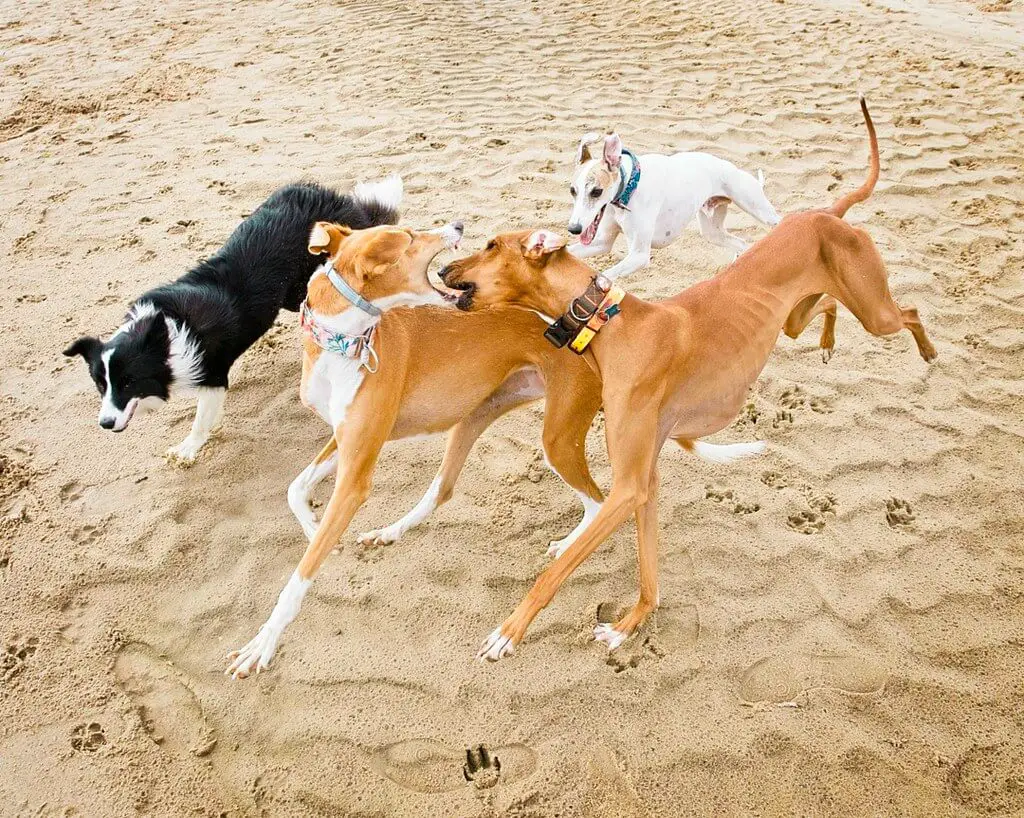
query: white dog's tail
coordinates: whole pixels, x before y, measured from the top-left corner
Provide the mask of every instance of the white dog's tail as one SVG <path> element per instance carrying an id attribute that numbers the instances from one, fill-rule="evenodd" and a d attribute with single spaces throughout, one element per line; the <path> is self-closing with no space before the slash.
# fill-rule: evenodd
<path id="1" fill-rule="evenodd" d="M 757 172 L 757 177 L 759 184 L 762 189 L 764 188 L 765 178 L 763 171 L 759 168 Z"/>
<path id="2" fill-rule="evenodd" d="M 356 185 L 352 193 L 353 197 L 369 207 L 394 212 L 396 222 L 398 210 L 402 200 L 404 191 L 403 182 L 400 176 L 395 173 L 383 179 L 370 182 L 361 182 Z"/>
<path id="3" fill-rule="evenodd" d="M 719 464 L 727 464 L 736 460 L 763 453 L 766 446 L 764 441 L 755 441 L 747 443 L 721 444 L 712 444 L 697 440 L 689 440 L 681 439 L 677 441 L 681 447 L 708 462 Z"/>

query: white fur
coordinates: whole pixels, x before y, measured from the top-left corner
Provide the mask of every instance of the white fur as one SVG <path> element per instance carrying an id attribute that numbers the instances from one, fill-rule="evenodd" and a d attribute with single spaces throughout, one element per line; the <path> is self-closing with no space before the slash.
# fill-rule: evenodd
<path id="1" fill-rule="evenodd" d="M 426 520 L 437 507 L 440 494 L 441 478 L 438 474 L 431 483 L 426 492 L 413 509 L 397 521 L 386 527 L 361 534 L 357 540 L 360 544 L 371 544 L 384 545 L 396 542 L 408 531 Z"/>
<path id="2" fill-rule="evenodd" d="M 288 500 L 289 506 L 310 542 L 316 534 L 317 522 L 309 502 L 309 498 L 316 486 L 329 476 L 336 472 L 338 463 L 338 456 L 336 452 L 318 464 L 312 463 L 298 476 L 291 483 L 288 490 Z"/>
<path id="3" fill-rule="evenodd" d="M 515 653 L 515 646 L 510 638 L 503 636 L 500 626 L 492 632 L 485 640 L 478 652 L 477 657 L 478 661 L 497 661 Z"/>
<path id="4" fill-rule="evenodd" d="M 178 392 L 194 389 L 201 380 L 203 373 L 202 352 L 197 341 L 184 323 L 180 324 L 165 315 L 170 341 L 170 356 L 168 361 L 172 371 L 171 390 Z"/>
<path id="5" fill-rule="evenodd" d="M 282 591 L 270 616 L 256 636 L 240 650 L 231 655 L 233 660 L 225 673 L 236 679 L 244 678 L 254 671 L 258 673 L 267 668 L 276 650 L 279 640 L 285 629 L 298 615 L 303 600 L 313 580 L 303 578 L 295 570 Z"/>
<path id="6" fill-rule="evenodd" d="M 395 173 L 383 179 L 371 182 L 361 182 L 357 184 L 353 192 L 353 197 L 365 203 L 376 202 L 389 208 L 397 210 L 402 200 L 404 192 L 403 182 L 400 176 Z"/>
<path id="7" fill-rule="evenodd" d="M 585 184 L 587 174 L 603 157 L 593 158 L 579 165 L 574 175 L 576 191 L 570 224 L 579 224 L 584 231 L 593 222 L 601 207 L 606 208 L 591 244 L 575 243 L 568 248 L 577 257 L 586 258 L 610 252 L 619 232 L 626 234 L 628 253 L 624 259 L 604 272 L 605 277 L 618 278 L 649 265 L 651 249 L 664 247 L 672 243 L 695 216 L 699 218 L 701 233 L 711 242 L 739 253 L 746 249 L 747 243 L 726 231 L 723 226 L 727 205 L 722 205 L 707 212 L 702 207 L 712 197 L 724 196 L 762 223 L 773 226 L 781 220 L 764 194 L 758 179 L 727 161 L 704 153 L 686 152 L 672 155 L 646 154 L 638 157 L 642 175 L 626 210 L 610 204 L 619 195 L 621 182 L 612 185 L 594 200 Z M 629 158 L 623 155 L 623 169 L 628 180 L 632 168 Z"/>
<path id="8" fill-rule="evenodd" d="M 705 461 L 718 464 L 727 464 L 736 460 L 763 453 L 767 444 L 762 441 L 757 441 L 744 443 L 724 444 L 712 444 L 697 440 L 693 445 L 695 454 Z"/>
<path id="9" fill-rule="evenodd" d="M 167 459 L 180 465 L 191 465 L 201 449 L 209 439 L 210 435 L 219 427 L 223 419 L 223 407 L 226 396 L 226 389 L 221 387 L 195 387 L 198 397 L 196 412 L 189 435 L 181 443 L 168 449 L 164 454 Z"/>
<path id="10" fill-rule="evenodd" d="M 552 540 L 549 544 L 546 554 L 550 557 L 557 558 L 561 556 L 567 548 L 573 544 L 592 522 L 602 507 L 602 503 L 596 501 L 584 494 L 577 492 L 584 509 L 583 517 L 574 529 L 565 537 L 559 540 Z"/>
<path id="11" fill-rule="evenodd" d="M 603 642 L 607 644 L 609 650 L 613 650 L 620 646 L 628 637 L 628 635 L 618 631 L 610 624 L 606 623 L 600 623 L 594 629 L 594 637 L 596 641 Z"/>

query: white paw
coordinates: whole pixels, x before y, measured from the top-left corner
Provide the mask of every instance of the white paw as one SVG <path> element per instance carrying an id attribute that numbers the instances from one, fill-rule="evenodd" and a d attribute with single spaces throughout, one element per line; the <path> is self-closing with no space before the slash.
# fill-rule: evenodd
<path id="1" fill-rule="evenodd" d="M 617 631 L 610 623 L 603 623 L 597 625 L 594 629 L 594 637 L 596 641 L 607 643 L 609 650 L 614 650 L 625 641 L 628 635 Z"/>
<path id="2" fill-rule="evenodd" d="M 477 659 L 481 661 L 497 661 L 514 653 L 515 647 L 511 638 L 503 635 L 500 627 L 492 632 L 485 640 L 477 654 Z"/>
<path id="3" fill-rule="evenodd" d="M 200 442 L 187 438 L 176 446 L 171 447 L 165 451 L 165 459 L 172 465 L 178 465 L 183 467 L 187 467 L 193 465 L 197 456 L 205 441 Z"/>
<path id="4" fill-rule="evenodd" d="M 395 526 L 389 526 L 378 530 L 374 530 L 362 533 L 357 538 L 357 543 L 361 545 L 368 545 L 377 546 L 388 545 L 398 541 L 401 538 L 403 531 L 399 528 Z"/>
<path id="5" fill-rule="evenodd" d="M 822 356 L 822 361 L 827 364 L 830 360 L 833 355 L 834 348 L 822 348 L 821 352 Z"/>
<path id="6" fill-rule="evenodd" d="M 547 556 L 556 559 L 562 555 L 572 542 L 572 539 L 568 538 L 550 541 L 546 553 Z"/>
<path id="7" fill-rule="evenodd" d="M 232 662 L 224 673 L 235 679 L 245 679 L 253 672 L 257 674 L 268 667 L 275 652 L 282 631 L 265 625 L 253 639 L 241 649 L 232 653 L 227 657 Z"/>

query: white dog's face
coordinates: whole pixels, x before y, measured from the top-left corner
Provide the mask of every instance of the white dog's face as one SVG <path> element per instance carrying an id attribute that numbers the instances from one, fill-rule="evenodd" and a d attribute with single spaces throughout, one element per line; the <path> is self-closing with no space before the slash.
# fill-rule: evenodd
<path id="1" fill-rule="evenodd" d="M 593 158 L 589 146 L 602 140 L 597 134 L 588 133 L 580 141 L 577 154 L 577 167 L 569 190 L 573 198 L 573 206 L 567 229 L 570 234 L 579 235 L 581 244 L 589 245 L 595 237 L 606 207 L 618 194 L 620 183 L 620 168 L 622 148 L 621 139 L 614 133 L 603 138 L 603 147 L 601 157 Z"/>

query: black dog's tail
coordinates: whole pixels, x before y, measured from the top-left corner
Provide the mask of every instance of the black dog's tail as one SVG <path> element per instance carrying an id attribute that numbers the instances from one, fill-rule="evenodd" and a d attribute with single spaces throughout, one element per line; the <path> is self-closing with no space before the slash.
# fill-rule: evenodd
<path id="1" fill-rule="evenodd" d="M 370 223 L 374 225 L 383 224 L 397 224 L 399 216 L 399 208 L 404 193 L 402 178 L 395 173 L 383 179 L 372 182 L 362 182 L 356 185 L 351 195 L 365 207 Z"/>

